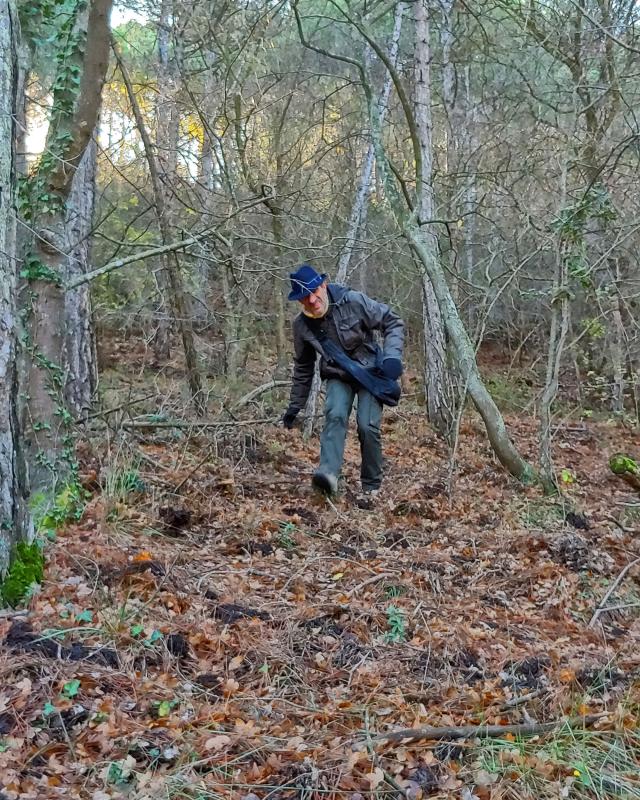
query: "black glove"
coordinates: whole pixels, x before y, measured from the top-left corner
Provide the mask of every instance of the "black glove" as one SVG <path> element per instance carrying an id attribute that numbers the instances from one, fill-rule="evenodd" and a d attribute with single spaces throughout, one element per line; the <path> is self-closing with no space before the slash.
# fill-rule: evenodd
<path id="1" fill-rule="evenodd" d="M 402 362 L 399 358 L 389 357 L 384 359 L 382 365 L 382 371 L 386 377 L 395 380 L 402 376 L 403 368 Z"/>
<path id="2" fill-rule="evenodd" d="M 292 429 L 296 418 L 299 411 L 295 409 L 288 408 L 283 417 L 282 418 L 282 422 L 283 426 L 287 429 Z"/>

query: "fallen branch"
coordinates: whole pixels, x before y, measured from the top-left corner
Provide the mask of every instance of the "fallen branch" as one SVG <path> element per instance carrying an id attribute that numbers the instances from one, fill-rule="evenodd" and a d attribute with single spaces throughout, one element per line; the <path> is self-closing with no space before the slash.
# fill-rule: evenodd
<path id="1" fill-rule="evenodd" d="M 611 522 L 617 527 L 624 533 L 634 534 L 637 533 L 637 529 L 629 527 L 624 525 L 612 515 L 604 515 L 603 519 Z"/>
<path id="2" fill-rule="evenodd" d="M 602 719 L 605 713 L 573 718 L 568 718 L 546 723 L 524 723 L 504 725 L 469 725 L 465 726 L 410 728 L 378 735 L 373 742 L 406 743 L 432 739 L 439 740 L 443 739 L 452 740 L 471 738 L 485 738 L 498 737 L 510 734 L 517 736 L 529 736 L 551 731 L 565 726 L 570 728 L 587 727 Z"/>
<path id="3" fill-rule="evenodd" d="M 234 404 L 233 409 L 235 411 L 247 405 L 256 398 L 271 389 L 279 387 L 289 386 L 291 382 L 288 380 L 276 380 L 274 379 L 252 390 L 241 398 Z"/>
<path id="4" fill-rule="evenodd" d="M 177 421 L 167 422 L 139 421 L 135 422 L 123 423 L 122 428 L 129 430 L 148 429 L 200 429 L 244 426 L 266 424 L 272 424 L 276 422 L 278 418 L 269 418 L 271 419 L 251 420 L 241 420 L 197 422 Z"/>
<path id="5" fill-rule="evenodd" d="M 626 575 L 636 564 L 640 563 L 640 559 L 639 557 L 625 566 L 616 579 L 609 588 L 591 617 L 587 627 L 590 628 L 594 626 L 600 616 L 606 609 L 607 602 L 613 593 L 620 584 Z"/>
<path id="6" fill-rule="evenodd" d="M 214 444 L 208 448 L 205 455 L 174 488 L 174 493 L 177 494 L 187 481 L 207 462 L 211 459 L 213 449 L 216 445 L 216 441 Z"/>
<path id="7" fill-rule="evenodd" d="M 605 613 L 632 608 L 640 607 L 640 602 L 633 602 L 629 603 L 626 603 L 609 606 L 606 606 L 601 609 L 601 613 Z"/>
<path id="8" fill-rule="evenodd" d="M 156 391 L 136 399 L 128 400 L 117 406 L 107 409 L 97 411 L 83 418 L 76 420 L 76 424 L 87 422 L 98 417 L 104 417 L 108 415 L 125 409 L 129 407 L 140 403 L 156 396 Z"/>

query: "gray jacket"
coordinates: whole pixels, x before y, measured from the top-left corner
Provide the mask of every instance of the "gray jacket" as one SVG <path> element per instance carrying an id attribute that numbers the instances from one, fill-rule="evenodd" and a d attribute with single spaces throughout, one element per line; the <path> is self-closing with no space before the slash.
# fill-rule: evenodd
<path id="1" fill-rule="evenodd" d="M 350 376 L 339 367 L 328 362 L 317 334 L 323 333 L 337 343 L 350 357 L 366 367 L 375 366 L 377 350 L 375 332 L 380 331 L 383 341 L 383 358 L 393 357 L 402 360 L 404 339 L 404 324 L 400 317 L 386 304 L 375 301 L 364 294 L 337 284 L 329 284 L 328 289 L 330 304 L 329 311 L 322 320 L 310 320 L 301 313 L 293 320 L 293 335 L 295 356 L 292 388 L 290 397 L 289 410 L 300 411 L 305 405 L 311 388 L 316 357 L 321 356 L 320 369 L 322 379 L 336 379 L 351 382 Z"/>

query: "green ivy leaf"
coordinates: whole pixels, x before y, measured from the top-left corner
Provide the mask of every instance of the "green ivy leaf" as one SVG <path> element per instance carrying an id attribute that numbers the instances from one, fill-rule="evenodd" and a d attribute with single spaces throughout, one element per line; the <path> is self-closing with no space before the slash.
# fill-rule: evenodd
<path id="1" fill-rule="evenodd" d="M 163 634 L 159 631 L 154 629 L 150 635 L 146 641 L 145 639 L 145 644 L 151 645 L 163 638 Z"/>
<path id="2" fill-rule="evenodd" d="M 171 710 L 171 703 L 166 700 L 159 702 L 158 709 L 158 717 L 162 718 L 166 717 L 170 714 Z"/>
<path id="3" fill-rule="evenodd" d="M 114 784 L 120 783 L 122 780 L 122 769 L 120 765 L 116 762 L 112 762 L 109 767 L 107 778 L 107 783 Z"/>
<path id="4" fill-rule="evenodd" d="M 76 621 L 81 622 L 86 622 L 88 623 L 93 621 L 93 614 L 91 610 L 86 609 L 75 615 Z"/>
<path id="5" fill-rule="evenodd" d="M 44 705 L 43 711 L 43 715 L 44 717 L 48 717 L 52 715 L 52 714 L 56 712 L 56 708 L 52 703 L 48 702 Z"/>
<path id="6" fill-rule="evenodd" d="M 568 469 L 563 469 L 560 474 L 561 479 L 563 483 L 567 484 L 571 484 L 575 482 L 575 477 L 572 471 Z"/>
<path id="7" fill-rule="evenodd" d="M 77 695 L 81 685 L 81 681 L 77 679 L 74 679 L 64 684 L 62 692 L 62 696 L 68 699 L 71 699 Z"/>

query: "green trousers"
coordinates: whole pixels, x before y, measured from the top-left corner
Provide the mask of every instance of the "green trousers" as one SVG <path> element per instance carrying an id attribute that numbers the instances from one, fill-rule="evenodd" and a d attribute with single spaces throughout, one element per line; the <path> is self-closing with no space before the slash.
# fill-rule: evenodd
<path id="1" fill-rule="evenodd" d="M 383 469 L 381 434 L 382 405 L 366 388 L 355 389 L 349 384 L 335 379 L 326 382 L 325 422 L 321 437 L 321 449 L 319 470 L 339 477 L 343 463 L 345 442 L 349 418 L 356 394 L 358 399 L 356 417 L 358 434 L 361 450 L 361 481 L 363 490 L 368 491 L 378 489 L 382 483 Z"/>

